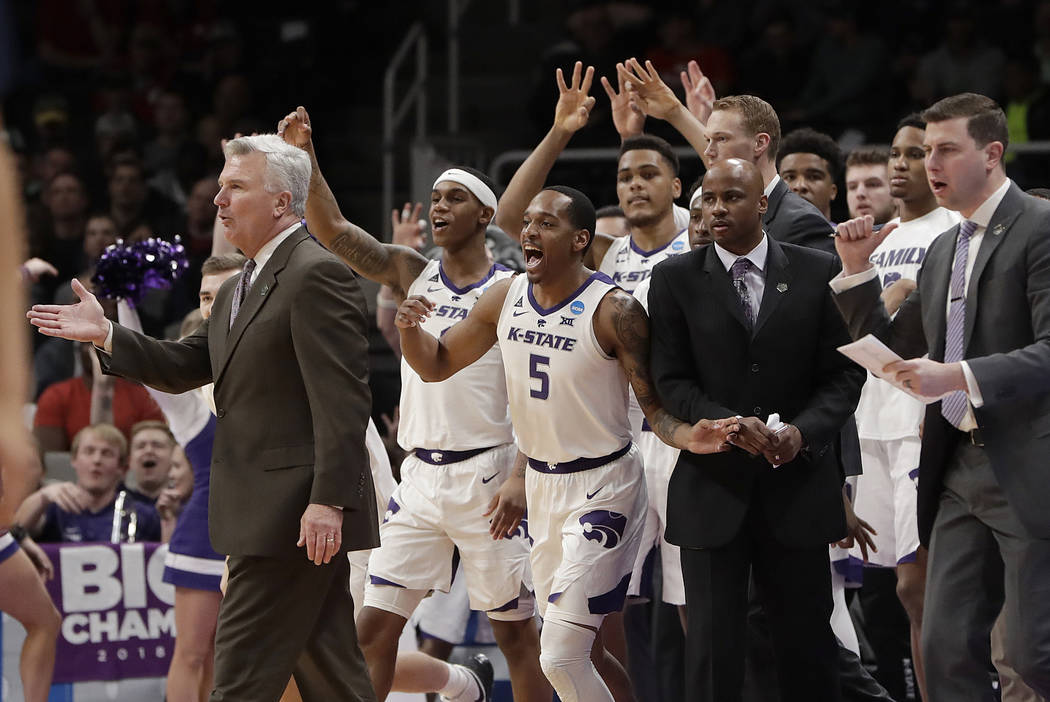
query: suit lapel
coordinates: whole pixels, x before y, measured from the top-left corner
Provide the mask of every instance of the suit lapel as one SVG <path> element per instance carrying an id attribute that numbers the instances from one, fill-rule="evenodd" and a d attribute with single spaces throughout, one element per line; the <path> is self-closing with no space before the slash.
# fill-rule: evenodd
<path id="1" fill-rule="evenodd" d="M 768 249 L 765 278 L 764 290 L 759 312 L 754 328 L 754 335 L 757 335 L 762 326 L 766 322 L 782 299 L 786 297 L 792 277 L 789 262 L 779 243 L 767 234 Z"/>
<path id="2" fill-rule="evenodd" d="M 234 323 L 227 336 L 219 369 L 215 376 L 215 383 L 218 384 L 228 365 L 246 328 L 270 297 L 272 292 L 277 285 L 277 276 L 287 263 L 291 253 L 297 245 L 308 237 L 301 227 L 294 232 L 283 242 L 277 248 L 252 285 L 241 305 Z M 231 303 L 226 308 L 223 320 L 228 328 L 232 296 Z"/>
<path id="3" fill-rule="evenodd" d="M 977 295 L 980 279 L 993 253 L 1021 212 L 1020 193 L 1016 185 L 1011 185 L 992 217 L 982 239 L 976 255 L 967 290 L 964 342 L 964 349 L 968 347 L 975 324 L 977 305 Z"/>
<path id="4" fill-rule="evenodd" d="M 946 330 L 946 308 L 955 248 L 954 243 L 958 236 L 960 226 L 956 225 L 938 238 L 930 248 L 927 256 L 921 268 L 921 274 L 924 285 L 929 285 L 929 293 L 924 289 L 922 293 L 923 299 L 929 299 L 933 303 L 928 307 L 923 304 L 923 316 L 928 327 L 936 330 L 935 344 L 929 349 L 931 359 L 939 361 L 943 360 Z M 944 247 L 936 247 L 942 238 L 946 240 Z"/>
<path id="5" fill-rule="evenodd" d="M 722 303 L 723 308 L 729 311 L 746 332 L 748 325 L 741 303 L 728 273 L 720 260 L 713 244 L 706 246 L 706 256 L 703 266 L 709 282 L 711 291 Z"/>

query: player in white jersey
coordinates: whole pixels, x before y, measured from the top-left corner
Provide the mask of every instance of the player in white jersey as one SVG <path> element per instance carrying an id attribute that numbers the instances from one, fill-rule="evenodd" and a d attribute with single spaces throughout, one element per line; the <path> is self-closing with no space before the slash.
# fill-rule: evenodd
<path id="1" fill-rule="evenodd" d="M 403 365 L 398 440 L 409 453 L 401 469 L 401 483 L 389 501 L 380 531 L 381 546 L 370 554 L 363 609 L 357 620 L 359 639 L 379 701 L 392 690 L 408 692 L 437 691 L 448 699 L 488 699 L 476 674 L 425 656 L 397 656 L 398 638 L 413 610 L 432 590 L 449 590 L 456 556 L 461 557 L 472 608 L 488 612 L 497 641 L 509 665 L 515 699 L 539 702 L 550 698 L 550 687 L 538 665 L 539 641 L 533 622 L 534 604 L 528 593 L 528 541 L 514 532 L 524 511 L 524 480 L 512 474 L 516 455 L 499 350 L 492 343 L 476 364 L 448 383 L 425 385 L 410 367 Z M 433 187 L 429 214 L 436 244 L 445 247 L 442 259 L 433 262 L 410 248 L 382 244 L 366 232 L 344 219 L 316 163 L 308 114 L 301 108 L 282 119 L 279 130 L 287 141 L 307 150 L 314 166 L 306 216 L 310 232 L 360 274 L 392 288 L 399 300 L 410 294 L 428 294 L 440 303 L 425 332 L 437 336 L 466 316 L 484 290 L 511 273 L 489 261 L 484 238 L 486 226 L 494 219 L 497 204 L 491 180 L 473 169 L 450 169 L 437 178 Z"/>
<path id="2" fill-rule="evenodd" d="M 702 421 L 693 427 L 672 417 L 661 407 L 648 378 L 648 317 L 634 298 L 582 264 L 594 229 L 594 209 L 587 197 L 571 188 L 556 186 L 542 190 L 529 204 L 523 217 L 521 237 L 528 275 L 495 284 L 482 297 L 465 320 L 438 339 L 423 332 L 419 325 L 434 314 L 435 306 L 423 296 L 411 296 L 400 306 L 395 322 L 401 330 L 403 356 L 428 381 L 440 381 L 472 363 L 497 341 L 503 353 L 511 413 L 520 448 L 529 458 L 526 480 L 534 582 L 544 622 L 541 638 L 541 666 L 563 702 L 600 702 L 614 699 L 591 663 L 590 652 L 603 616 L 622 607 L 633 560 L 640 539 L 646 496 L 638 451 L 633 447 L 627 413 L 628 382 L 634 389 L 655 433 L 668 443 L 697 452 L 720 452 L 737 426 L 733 420 Z"/>
<path id="3" fill-rule="evenodd" d="M 897 594 L 911 622 L 912 653 L 919 685 L 925 697 L 925 677 L 922 670 L 919 645 L 925 586 L 926 550 L 919 545 L 916 506 L 921 424 L 926 406 L 869 373 L 856 413 L 864 473 L 858 477 L 856 512 L 864 515 L 878 533 L 873 537 L 878 550 L 867 557 L 875 565 L 897 569 Z M 892 315 L 913 289 L 929 243 L 959 222 L 959 214 L 937 206 L 925 173 L 923 142 L 926 127 L 918 116 L 910 116 L 901 121 L 892 144 L 889 161 L 891 195 L 899 201 L 901 215 L 885 225 L 895 227 L 870 257 L 879 273 L 887 309 Z"/>

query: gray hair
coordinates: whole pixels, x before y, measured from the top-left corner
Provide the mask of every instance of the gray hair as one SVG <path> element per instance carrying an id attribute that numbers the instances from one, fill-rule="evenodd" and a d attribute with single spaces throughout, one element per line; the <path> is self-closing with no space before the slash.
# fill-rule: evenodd
<path id="1" fill-rule="evenodd" d="M 304 216 L 311 174 L 311 163 L 309 157 L 304 150 L 286 143 L 282 138 L 275 134 L 260 135 L 239 137 L 226 142 L 224 153 L 227 159 L 233 156 L 243 156 L 253 152 L 262 152 L 266 159 L 266 169 L 264 175 L 264 186 L 267 192 L 276 193 L 288 190 L 291 194 L 291 208 L 299 218 Z"/>

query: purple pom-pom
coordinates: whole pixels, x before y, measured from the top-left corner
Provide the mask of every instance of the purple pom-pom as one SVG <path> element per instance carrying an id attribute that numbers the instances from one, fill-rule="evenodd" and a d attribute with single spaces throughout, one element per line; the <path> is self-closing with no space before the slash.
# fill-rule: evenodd
<path id="1" fill-rule="evenodd" d="M 148 288 L 168 288 L 188 270 L 189 264 L 187 255 L 178 235 L 173 242 L 153 238 L 129 244 L 120 241 L 106 248 L 97 262 L 95 273 L 92 279 L 97 295 L 103 298 L 127 300 L 136 305 Z"/>

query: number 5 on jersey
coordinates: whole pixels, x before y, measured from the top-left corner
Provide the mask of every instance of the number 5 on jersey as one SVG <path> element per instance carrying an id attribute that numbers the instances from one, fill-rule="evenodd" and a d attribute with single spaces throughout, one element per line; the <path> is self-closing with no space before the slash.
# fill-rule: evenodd
<path id="1" fill-rule="evenodd" d="M 539 380 L 539 389 L 530 389 L 530 397 L 543 400 L 548 399 L 549 391 L 549 377 L 548 373 L 540 368 L 549 368 L 550 358 L 536 354 L 530 354 L 529 361 L 531 378 Z"/>

